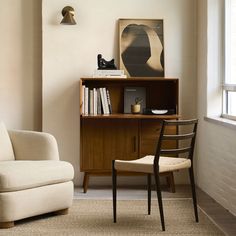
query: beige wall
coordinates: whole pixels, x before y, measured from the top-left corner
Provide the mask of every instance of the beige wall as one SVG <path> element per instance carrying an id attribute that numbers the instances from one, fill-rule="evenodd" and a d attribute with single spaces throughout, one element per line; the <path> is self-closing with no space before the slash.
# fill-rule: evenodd
<path id="1" fill-rule="evenodd" d="M 166 76 L 180 78 L 180 112 L 183 117 L 195 117 L 196 113 L 196 43 L 195 0 L 149 0 L 148 3 L 144 0 L 135 1 L 131 0 L 125 0 L 113 1 L 109 0 L 95 1 L 89 0 L 85 1 L 79 0 L 43 0 L 42 10 L 43 44 L 43 130 L 51 133 L 55 135 L 58 141 L 61 158 L 69 161 L 74 165 L 76 173 L 75 184 L 81 184 L 83 175 L 79 171 L 79 97 L 78 82 L 81 77 L 86 76 L 90 76 L 97 67 L 96 62 L 97 54 L 101 53 L 107 60 L 113 58 L 117 63 L 118 53 L 118 36 L 117 19 L 122 18 L 145 18 L 164 19 L 165 63 Z M 60 25 L 62 8 L 67 5 L 72 5 L 75 9 L 75 18 L 78 24 L 73 26 L 68 26 Z M 91 178 L 91 182 L 95 182 L 110 183 L 110 178 L 100 178 Z M 141 179 L 135 183 L 140 183 L 144 180 Z M 125 179 L 124 182 L 129 183 L 129 180 Z M 179 177 L 180 183 L 183 178 Z"/>
<path id="2" fill-rule="evenodd" d="M 0 26 L 1 31 L 0 44 L 1 49 L 0 58 L 0 119 L 4 121 L 8 128 L 24 129 L 37 130 L 41 130 L 41 73 L 41 55 L 42 51 L 41 42 L 41 0 L 8 0 L 4 1 L 0 1 L 0 17 L 1 15 Z"/>

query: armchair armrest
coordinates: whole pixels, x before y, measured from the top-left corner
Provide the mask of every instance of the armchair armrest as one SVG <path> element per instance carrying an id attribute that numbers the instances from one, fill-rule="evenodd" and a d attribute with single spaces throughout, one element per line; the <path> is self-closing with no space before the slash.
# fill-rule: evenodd
<path id="1" fill-rule="evenodd" d="M 12 130 L 8 130 L 9 135 L 11 140 L 16 160 L 59 160 L 59 156 L 57 143 L 55 138 L 51 135 L 47 133 L 32 131 Z"/>

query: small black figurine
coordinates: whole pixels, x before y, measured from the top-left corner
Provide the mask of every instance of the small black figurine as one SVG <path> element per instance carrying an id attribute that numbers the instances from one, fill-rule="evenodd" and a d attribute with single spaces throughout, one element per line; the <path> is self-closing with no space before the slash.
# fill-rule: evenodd
<path id="1" fill-rule="evenodd" d="M 103 57 L 102 59 L 102 55 L 100 54 L 98 54 L 97 57 L 98 70 L 114 69 L 118 69 L 117 68 L 114 63 L 114 59 L 113 59 L 109 61 L 106 61 Z"/>

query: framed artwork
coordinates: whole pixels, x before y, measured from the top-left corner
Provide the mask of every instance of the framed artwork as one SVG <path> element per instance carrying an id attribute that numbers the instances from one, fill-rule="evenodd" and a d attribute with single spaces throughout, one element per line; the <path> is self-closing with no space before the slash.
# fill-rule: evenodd
<path id="1" fill-rule="evenodd" d="M 124 70 L 127 76 L 134 77 L 164 77 L 164 47 L 163 24 L 163 19 L 119 19 L 119 65 L 120 69 Z"/>

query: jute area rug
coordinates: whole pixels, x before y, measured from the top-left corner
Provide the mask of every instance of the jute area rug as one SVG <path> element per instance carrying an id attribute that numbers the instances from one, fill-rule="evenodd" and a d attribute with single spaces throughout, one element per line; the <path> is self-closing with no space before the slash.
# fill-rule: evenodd
<path id="1" fill-rule="evenodd" d="M 73 206 L 71 207 L 68 215 L 55 216 L 49 214 L 20 221 L 17 222 L 14 228 L 0 230 L 0 235 L 9 236 L 7 235 L 25 236 L 50 235 L 50 236 L 73 235 L 130 235 L 208 235 L 224 235 L 214 224 L 200 208 L 199 211 L 199 216 L 200 222 L 196 223 L 194 219 L 192 203 L 191 199 L 170 199 L 166 200 L 163 200 L 166 228 L 165 232 L 161 232 L 159 213 L 156 200 L 152 200 L 152 210 L 151 215 L 147 215 L 147 203 L 143 200 L 122 200 L 118 201 L 117 210 L 117 223 L 113 224 L 112 211 L 112 200 L 74 200 Z"/>

